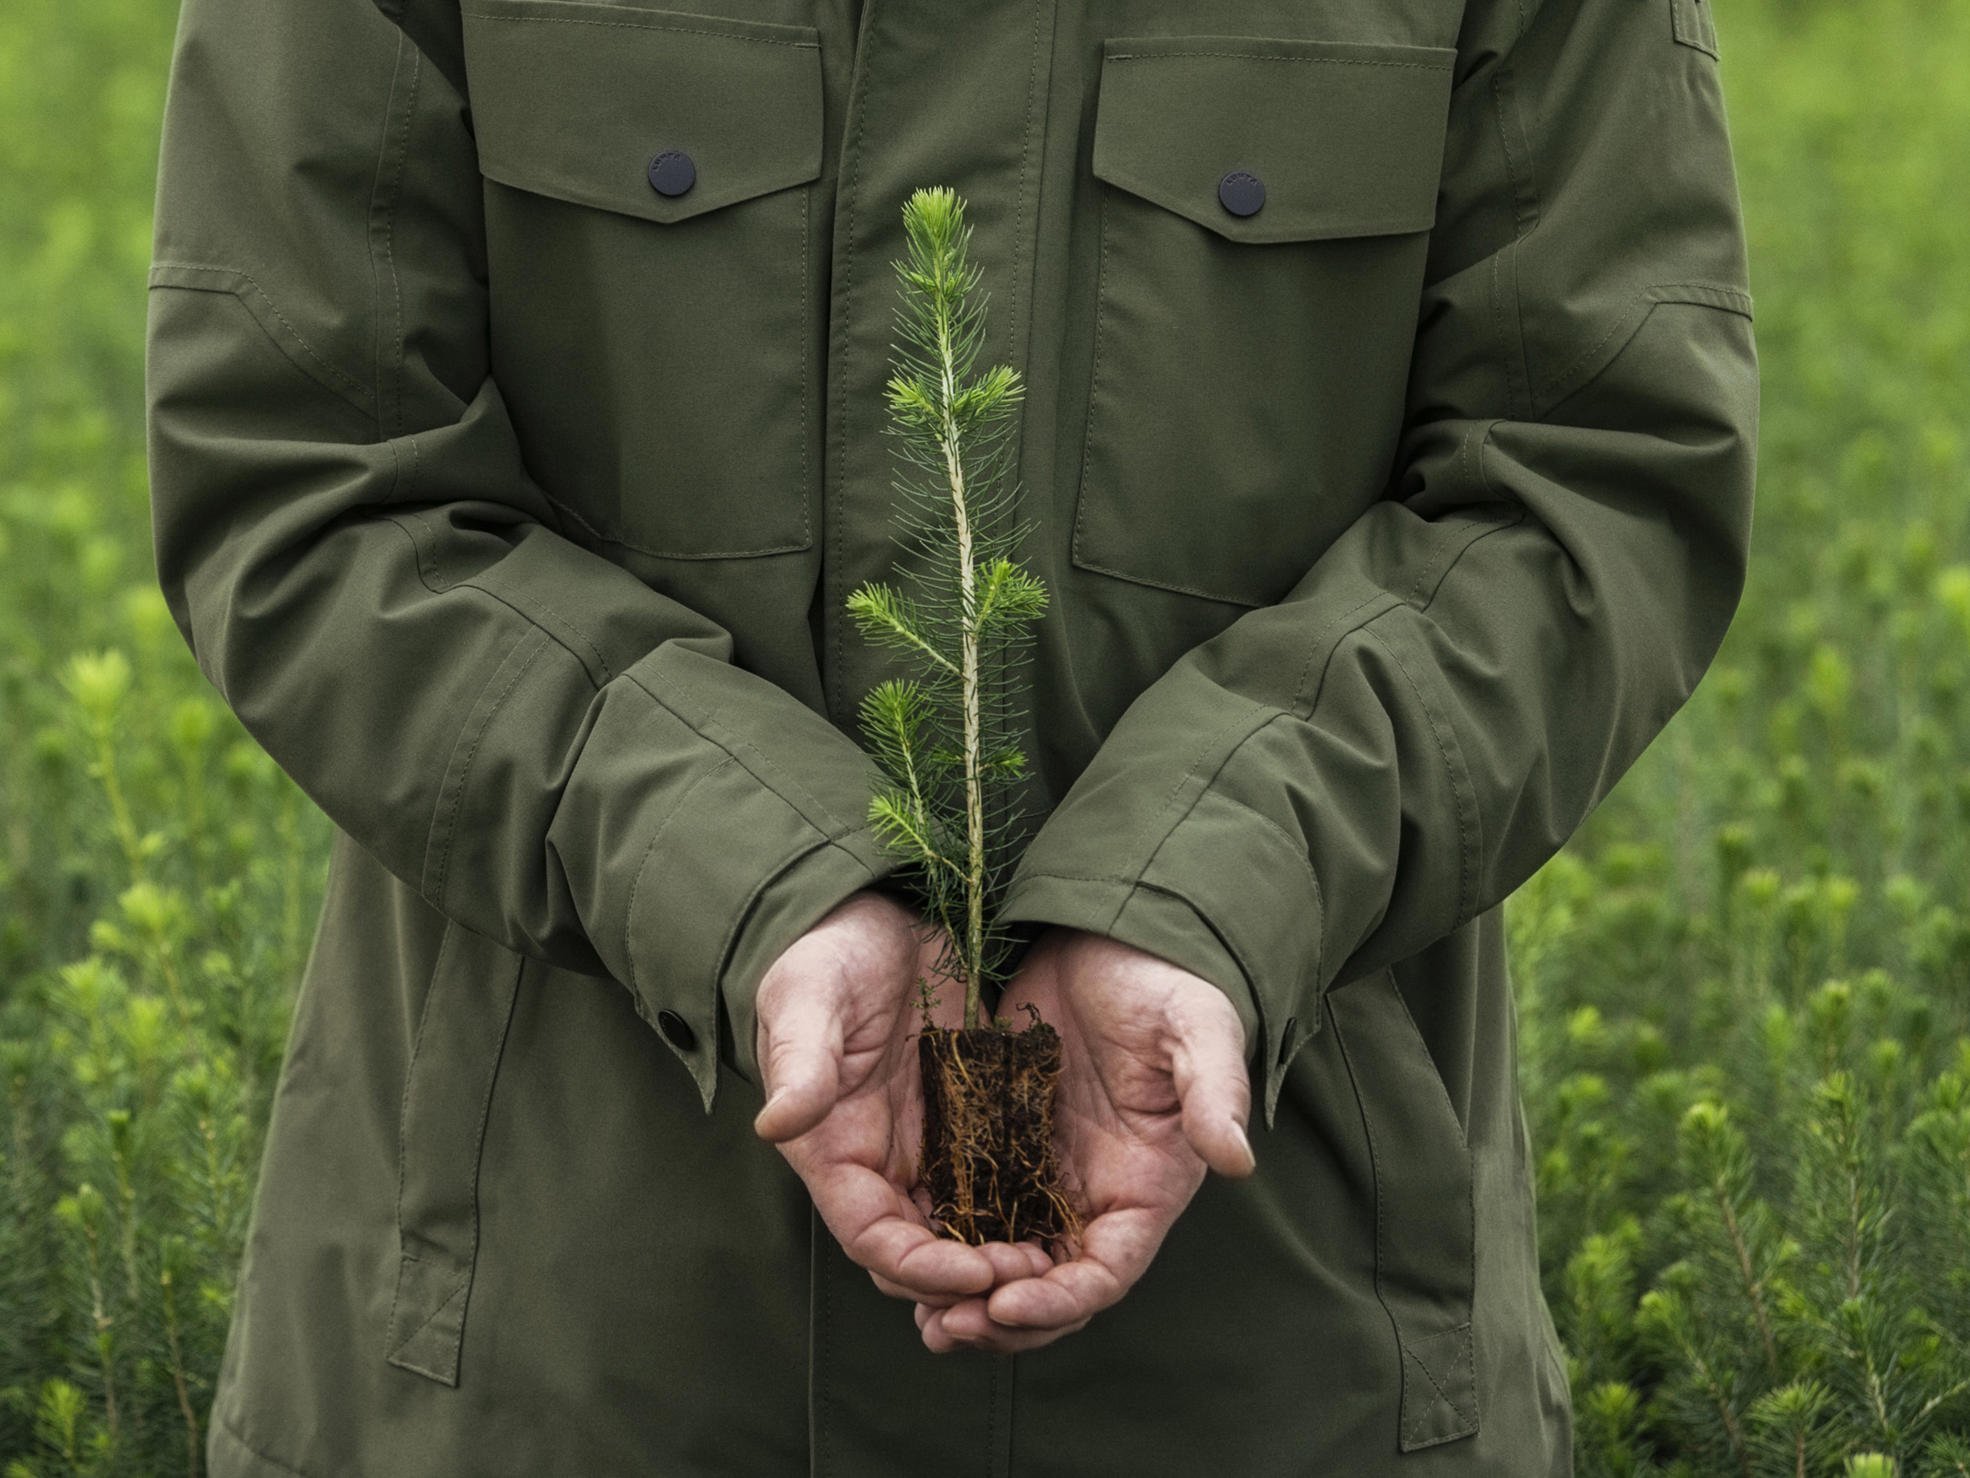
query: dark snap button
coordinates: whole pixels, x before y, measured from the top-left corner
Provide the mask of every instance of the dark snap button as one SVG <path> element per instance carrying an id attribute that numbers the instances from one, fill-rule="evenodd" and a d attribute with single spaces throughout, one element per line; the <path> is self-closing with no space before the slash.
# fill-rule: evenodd
<path id="1" fill-rule="evenodd" d="M 1231 214 L 1238 217 L 1248 217 L 1257 213 L 1265 203 L 1266 189 L 1262 179 L 1248 171 L 1236 170 L 1223 174 L 1218 187 L 1218 197 L 1222 206 Z"/>
<path id="2" fill-rule="evenodd" d="M 655 155 L 649 162 L 647 176 L 651 187 L 659 194 L 668 198 L 681 196 L 691 189 L 696 179 L 695 163 L 687 153 L 677 150 L 666 150 Z"/>
<path id="3" fill-rule="evenodd" d="M 695 1033 L 689 1024 L 678 1013 L 665 1009 L 657 1014 L 657 1025 L 661 1033 L 668 1042 L 680 1051 L 689 1051 L 697 1045 Z"/>

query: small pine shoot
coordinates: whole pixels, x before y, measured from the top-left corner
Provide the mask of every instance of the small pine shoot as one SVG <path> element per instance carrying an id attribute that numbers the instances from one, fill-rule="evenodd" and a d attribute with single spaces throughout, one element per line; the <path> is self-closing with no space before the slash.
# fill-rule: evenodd
<path id="1" fill-rule="evenodd" d="M 896 584 L 868 582 L 849 595 L 846 609 L 867 641 L 895 654 L 910 674 L 879 683 L 864 697 L 859 716 L 865 739 L 885 778 L 868 808 L 871 825 L 885 848 L 902 859 L 922 890 L 929 919 L 944 926 L 949 945 L 939 969 L 965 985 L 965 1026 L 984 1026 L 983 986 L 1000 983 L 1008 939 L 991 917 L 991 896 L 1017 816 L 1027 760 L 1017 740 L 1022 714 L 1018 667 L 1049 599 L 1045 585 L 1013 558 L 1030 527 L 1013 519 L 1015 430 L 1024 385 L 1011 367 L 976 368 L 985 338 L 984 301 L 962 200 L 949 187 L 917 190 L 903 209 L 908 255 L 894 264 L 899 285 L 898 334 L 887 393 L 888 427 L 899 462 L 897 524 L 908 556 Z"/>

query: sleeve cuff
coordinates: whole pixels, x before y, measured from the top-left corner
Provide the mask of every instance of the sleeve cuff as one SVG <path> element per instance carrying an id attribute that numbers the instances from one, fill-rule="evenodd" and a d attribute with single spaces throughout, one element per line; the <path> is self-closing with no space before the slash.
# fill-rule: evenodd
<path id="1" fill-rule="evenodd" d="M 760 976 L 789 944 L 848 895 L 895 870 L 867 829 L 858 826 L 830 836 L 742 765 L 727 759 L 701 778 L 665 820 L 650 845 L 627 906 L 628 983 L 638 1011 L 692 1073 L 707 1114 L 714 1106 L 719 1071 L 721 1018 L 728 1040 L 723 1060 L 743 1076 L 757 1082 L 753 1004 Z M 758 838 L 788 838 L 766 856 L 763 868 Z M 730 837 L 730 846 L 709 841 Z"/>
<path id="2" fill-rule="evenodd" d="M 884 852 L 872 831 L 860 829 L 820 842 L 790 864 L 760 891 L 751 909 L 742 922 L 720 982 L 728 1066 L 749 1084 L 763 1081 L 756 1053 L 756 996 L 764 975 L 781 954 L 844 900 L 858 892 L 882 883 L 896 872 L 899 862 Z"/>
<path id="3" fill-rule="evenodd" d="M 1112 937 L 1170 961 L 1219 986 L 1231 1000 L 1246 1031 L 1247 1059 L 1260 1069 L 1258 1095 L 1266 1127 L 1272 1127 L 1280 1087 L 1292 1058 L 1319 1026 L 1317 999 L 1323 914 L 1318 886 L 1306 857 L 1278 828 L 1219 790 L 1205 789 L 1135 876 L 1089 876 L 1085 870 L 1048 870 L 1047 856 L 1072 829 L 1091 837 L 1097 820 L 1062 805 L 1035 836 L 1008 890 L 1002 918 L 1068 925 Z M 1124 828 L 1110 827 L 1099 834 L 1126 835 Z"/>
<path id="4" fill-rule="evenodd" d="M 1257 1004 L 1241 966 L 1194 907 L 1181 897 L 1108 879 L 1028 872 L 1015 879 L 999 916 L 1005 921 L 1069 927 L 1110 937 L 1171 962 L 1213 983 L 1228 996 L 1242 1024 L 1248 1062 L 1260 1035 Z"/>

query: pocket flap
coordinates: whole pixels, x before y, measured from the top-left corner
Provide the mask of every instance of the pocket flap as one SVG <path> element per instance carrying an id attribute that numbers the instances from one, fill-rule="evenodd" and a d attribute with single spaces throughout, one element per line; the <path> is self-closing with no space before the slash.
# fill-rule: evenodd
<path id="1" fill-rule="evenodd" d="M 481 173 L 506 185 L 657 222 L 677 222 L 745 199 L 809 181 L 819 174 L 822 158 L 823 101 L 818 31 L 812 27 L 750 22 L 573 0 L 470 0 L 462 10 L 468 81 Z M 652 164 L 660 155 L 670 157 L 653 184 Z"/>
<path id="2" fill-rule="evenodd" d="M 1254 243 L 1401 233 L 1427 229 L 1433 222 L 1446 125 L 1454 49 L 1243 37 L 1109 38 L 1104 44 L 1093 158 L 1094 175 L 1234 240 Z"/>

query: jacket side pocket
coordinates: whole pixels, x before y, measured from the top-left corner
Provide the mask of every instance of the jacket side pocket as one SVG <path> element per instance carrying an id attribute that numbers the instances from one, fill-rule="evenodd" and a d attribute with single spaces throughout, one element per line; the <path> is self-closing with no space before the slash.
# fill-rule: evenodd
<path id="1" fill-rule="evenodd" d="M 1373 1169 L 1376 1204 L 1376 1291 L 1394 1327 L 1401 1357 L 1399 1448 L 1406 1453 L 1471 1435 L 1479 1429 L 1472 1331 L 1475 1276 L 1473 1168 L 1467 1138 L 1429 1052 L 1389 969 L 1329 991 L 1327 1004 L 1362 1116 Z"/>
<path id="2" fill-rule="evenodd" d="M 399 1265 L 385 1350 L 388 1363 L 451 1387 L 457 1385 L 464 1323 L 478 1246 L 478 1184 L 480 1160 L 494 1085 L 525 963 L 523 957 L 453 921 L 447 923 L 425 1001 L 406 1076 L 401 1120 L 398 1205 Z"/>

